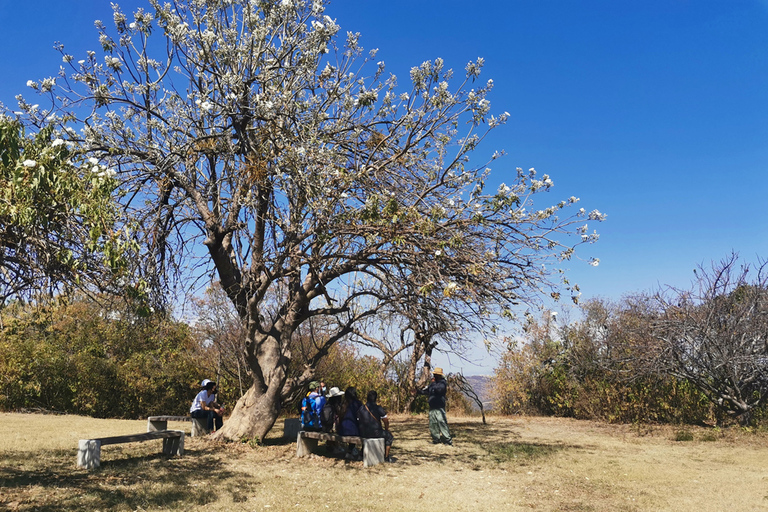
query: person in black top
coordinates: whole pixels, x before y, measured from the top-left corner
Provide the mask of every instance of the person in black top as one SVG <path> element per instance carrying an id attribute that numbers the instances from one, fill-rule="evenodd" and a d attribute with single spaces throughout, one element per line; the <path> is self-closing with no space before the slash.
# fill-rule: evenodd
<path id="1" fill-rule="evenodd" d="M 433 379 L 427 388 L 419 391 L 419 394 L 428 395 L 429 413 L 429 427 L 431 436 L 434 444 L 444 443 L 452 446 L 452 438 L 448 426 L 445 408 L 446 404 L 446 399 L 447 385 L 441 368 L 435 368 L 433 372 Z"/>
<path id="2" fill-rule="evenodd" d="M 384 438 L 385 442 L 385 462 L 392 462 L 389 453 L 394 438 L 389 429 L 389 421 L 386 410 L 377 403 L 377 391 L 369 391 L 367 395 L 367 402 L 358 411 L 358 418 L 359 422 L 360 436 L 364 438 Z"/>

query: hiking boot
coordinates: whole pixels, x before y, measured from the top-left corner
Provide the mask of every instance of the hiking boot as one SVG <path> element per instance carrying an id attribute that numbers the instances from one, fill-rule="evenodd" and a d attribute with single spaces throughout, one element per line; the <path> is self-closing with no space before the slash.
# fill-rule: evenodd
<path id="1" fill-rule="evenodd" d="M 391 456 L 384 458 L 384 462 L 391 463 L 395 462 L 394 461 L 394 460 Z"/>
<path id="2" fill-rule="evenodd" d="M 444 442 L 446 445 L 453 446 L 452 440 L 450 439 L 446 440 Z"/>

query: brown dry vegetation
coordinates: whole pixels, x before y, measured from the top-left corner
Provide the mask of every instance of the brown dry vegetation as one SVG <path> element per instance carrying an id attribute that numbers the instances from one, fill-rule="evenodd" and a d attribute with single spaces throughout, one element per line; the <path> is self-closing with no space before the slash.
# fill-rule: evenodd
<path id="1" fill-rule="evenodd" d="M 394 416 L 392 425 L 397 440 L 392 452 L 397 462 L 364 469 L 361 462 L 349 462 L 320 455 L 301 460 L 295 457 L 295 442 L 281 440 L 279 425 L 262 446 L 217 443 L 208 438 L 186 438 L 186 456 L 169 458 L 160 454 L 160 441 L 103 447 L 101 469 L 89 472 L 74 467 L 78 439 L 142 432 L 146 421 L 102 420 L 73 416 L 0 414 L 5 433 L 0 439 L 0 509 L 15 511 L 105 510 L 128 511 L 204 509 L 208 511 L 236 510 L 303 511 L 407 510 L 412 511 L 540 510 L 551 511 L 679 511 L 768 510 L 768 435 L 736 429 L 721 431 L 693 428 L 621 426 L 558 418 L 491 417 L 487 426 L 475 417 L 449 417 L 457 440 L 454 447 L 430 444 L 425 416 Z M 189 430 L 189 423 L 171 423 L 168 427 Z"/>

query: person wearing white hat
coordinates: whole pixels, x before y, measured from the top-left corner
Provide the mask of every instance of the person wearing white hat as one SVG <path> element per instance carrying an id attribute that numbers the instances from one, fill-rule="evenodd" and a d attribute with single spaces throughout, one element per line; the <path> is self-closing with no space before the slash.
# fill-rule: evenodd
<path id="1" fill-rule="evenodd" d="M 223 424 L 224 407 L 219 404 L 216 400 L 216 383 L 208 379 L 204 379 L 201 383 L 202 390 L 196 396 L 190 408 L 190 417 L 208 420 L 207 427 L 209 431 L 217 430 L 221 428 Z"/>
<path id="2" fill-rule="evenodd" d="M 436 367 L 433 371 L 433 379 L 429 386 L 419 391 L 418 394 L 428 395 L 429 413 L 429 428 L 433 444 L 438 444 L 442 443 L 452 445 L 452 438 L 448 427 L 446 411 L 445 412 L 446 400 L 447 384 L 444 377 L 442 368 Z"/>

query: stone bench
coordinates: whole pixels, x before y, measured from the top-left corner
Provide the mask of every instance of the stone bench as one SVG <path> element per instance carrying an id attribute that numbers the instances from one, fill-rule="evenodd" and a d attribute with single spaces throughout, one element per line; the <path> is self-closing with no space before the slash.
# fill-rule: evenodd
<path id="1" fill-rule="evenodd" d="M 101 446 L 134 442 L 142 442 L 157 439 L 163 439 L 163 453 L 167 455 L 177 455 L 182 456 L 184 452 L 184 440 L 185 432 L 176 430 L 162 430 L 164 431 L 151 432 L 129 435 L 80 440 L 77 458 L 77 466 L 89 470 L 100 466 L 100 462 Z"/>
<path id="2" fill-rule="evenodd" d="M 364 467 L 370 467 L 384 462 L 385 443 L 383 438 L 365 438 L 350 436 L 343 436 L 336 434 L 311 431 L 299 431 L 297 438 L 297 457 L 301 457 L 309 455 L 317 448 L 318 441 L 323 440 L 346 444 L 354 444 L 362 447 Z"/>
<path id="3" fill-rule="evenodd" d="M 168 421 L 187 421 L 192 422 L 191 435 L 193 437 L 201 436 L 207 434 L 208 432 L 206 419 L 193 418 L 190 416 L 178 416 L 163 415 L 159 416 L 152 416 L 148 417 L 147 432 L 152 432 L 166 430 Z"/>

